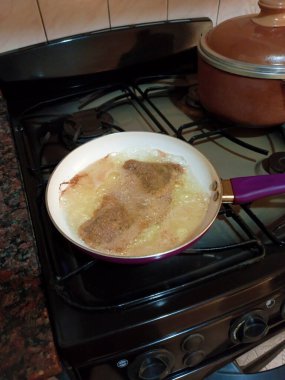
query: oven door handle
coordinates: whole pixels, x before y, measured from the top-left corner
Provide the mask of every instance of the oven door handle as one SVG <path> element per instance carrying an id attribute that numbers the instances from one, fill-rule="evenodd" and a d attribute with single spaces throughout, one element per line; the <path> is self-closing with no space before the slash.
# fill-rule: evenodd
<path id="1" fill-rule="evenodd" d="M 285 380 L 285 365 L 277 367 L 273 369 L 262 372 L 246 374 L 242 373 L 239 367 L 236 363 L 232 362 L 227 365 L 218 371 L 209 376 L 204 380 L 274 380 Z"/>

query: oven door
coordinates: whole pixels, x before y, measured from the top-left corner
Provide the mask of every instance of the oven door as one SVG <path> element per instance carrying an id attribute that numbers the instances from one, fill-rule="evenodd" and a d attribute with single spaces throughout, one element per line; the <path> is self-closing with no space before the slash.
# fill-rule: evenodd
<path id="1" fill-rule="evenodd" d="M 285 380 L 285 345 L 284 332 L 275 337 L 271 338 L 240 357 L 235 361 L 225 366 L 205 379 L 206 380 Z"/>

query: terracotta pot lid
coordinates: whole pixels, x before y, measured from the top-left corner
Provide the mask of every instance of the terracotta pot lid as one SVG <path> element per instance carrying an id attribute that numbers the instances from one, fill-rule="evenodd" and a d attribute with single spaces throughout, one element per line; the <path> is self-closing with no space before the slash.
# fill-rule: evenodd
<path id="1" fill-rule="evenodd" d="M 212 65 L 222 70 L 241 75 L 260 78 L 285 79 L 285 0 L 281 1 L 275 0 L 259 0 L 260 13 L 256 15 L 246 15 L 227 20 L 210 30 L 200 41 L 199 51 L 203 59 Z"/>

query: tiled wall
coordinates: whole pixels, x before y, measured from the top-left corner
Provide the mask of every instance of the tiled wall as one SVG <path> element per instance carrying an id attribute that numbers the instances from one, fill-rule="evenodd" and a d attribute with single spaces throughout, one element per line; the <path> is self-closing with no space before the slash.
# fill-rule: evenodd
<path id="1" fill-rule="evenodd" d="M 39 13 L 39 9 L 35 0 L 0 0 L 0 52 L 11 50 L 25 46 L 39 43 L 45 41 L 46 38 Z"/>
<path id="2" fill-rule="evenodd" d="M 134 24 L 168 20 L 202 17 L 208 17 L 212 20 L 214 25 L 228 18 L 247 13 L 254 13 L 258 12 L 257 0 L 138 0 L 1 0 L 0 5 L 0 52 L 7 51 L 42 42 L 98 30 Z"/>
<path id="3" fill-rule="evenodd" d="M 217 23 L 219 23 L 229 18 L 240 15 L 245 14 L 258 13 L 259 11 L 258 2 L 255 0 L 220 0 L 220 4 L 219 11 L 217 17 Z"/>
<path id="4" fill-rule="evenodd" d="M 37 0 L 47 36 L 48 40 L 51 40 L 77 34 L 85 33 L 94 30 L 104 29 L 109 27 L 109 21 L 108 2 L 105 0 Z"/>
<path id="5" fill-rule="evenodd" d="M 202 1 L 196 0 L 168 0 L 168 18 L 169 20 L 185 18 L 208 17 L 212 20 L 214 24 L 216 23 L 219 6 L 219 0 L 206 0 Z"/>
<path id="6" fill-rule="evenodd" d="M 110 23 L 111 27 L 133 24 L 137 24 L 142 23 L 158 21 L 167 20 L 167 0 L 136 0 L 132 1 L 126 0 L 108 0 L 109 5 L 110 17 Z"/>

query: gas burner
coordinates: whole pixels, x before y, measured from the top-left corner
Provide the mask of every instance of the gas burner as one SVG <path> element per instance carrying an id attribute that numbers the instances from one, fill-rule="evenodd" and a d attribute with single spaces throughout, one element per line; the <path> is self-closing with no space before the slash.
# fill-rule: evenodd
<path id="1" fill-rule="evenodd" d="M 68 149 L 73 149 L 82 144 L 92 139 L 112 132 L 113 126 L 113 120 L 112 116 L 108 113 L 104 112 L 99 112 L 95 109 L 88 109 L 90 110 L 85 110 L 74 113 L 66 117 L 63 122 L 62 137 L 64 143 Z"/>
<path id="2" fill-rule="evenodd" d="M 188 91 L 185 97 L 185 104 L 186 104 L 191 107 L 193 107 L 199 109 L 201 108 L 201 105 L 199 99 L 198 91 L 198 87 L 197 85 L 193 85 L 188 88 Z"/>
<path id="3" fill-rule="evenodd" d="M 274 235 L 279 241 L 282 245 L 285 245 L 285 221 L 283 220 L 284 221 L 280 221 L 278 226 L 273 230 Z"/>
<path id="4" fill-rule="evenodd" d="M 265 171 L 271 174 L 278 173 L 285 173 L 285 152 L 278 152 L 274 153 L 264 160 L 262 162 L 262 166 Z"/>
<path id="5" fill-rule="evenodd" d="M 172 99 L 175 105 L 180 109 L 188 116 L 192 119 L 194 120 L 198 120 L 204 117 L 205 113 L 203 108 L 200 103 L 198 93 L 198 86 L 199 85 L 195 84 L 189 86 L 186 95 L 184 92 L 184 95 L 179 99 Z"/>

